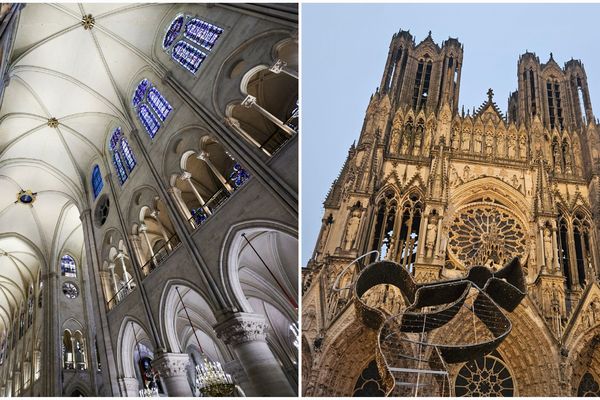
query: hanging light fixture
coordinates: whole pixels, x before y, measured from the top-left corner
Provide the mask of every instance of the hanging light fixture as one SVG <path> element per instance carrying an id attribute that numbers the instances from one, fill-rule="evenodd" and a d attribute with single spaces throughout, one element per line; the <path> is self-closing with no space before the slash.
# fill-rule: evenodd
<path id="1" fill-rule="evenodd" d="M 204 352 L 201 345 L 195 329 L 181 295 L 177 286 L 175 288 L 193 333 L 202 356 L 202 365 L 195 365 L 195 371 L 196 375 L 195 380 L 195 389 L 204 397 L 228 397 L 233 396 L 236 386 L 231 375 L 226 373 L 219 362 L 209 361 Z"/>
<path id="2" fill-rule="evenodd" d="M 144 388 L 139 390 L 139 397 L 160 397 L 158 390 L 158 386 L 155 380 L 154 374 L 151 375 L 149 383 L 144 385 Z M 135 327 L 132 320 L 131 324 L 138 353 L 138 362 L 141 361 L 141 353 L 139 345 L 139 341 L 137 340 L 137 336 L 135 332 Z"/>

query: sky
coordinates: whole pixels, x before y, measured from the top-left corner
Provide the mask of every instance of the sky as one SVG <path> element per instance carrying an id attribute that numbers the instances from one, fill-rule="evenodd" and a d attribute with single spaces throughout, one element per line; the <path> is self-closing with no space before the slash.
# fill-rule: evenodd
<path id="1" fill-rule="evenodd" d="M 493 88 L 495 95 L 494 99 L 502 111 L 506 112 L 509 93 L 517 89 L 517 64 L 519 56 L 528 50 L 537 54 L 542 63 L 548 62 L 550 51 L 561 68 L 571 58 L 582 60 L 587 74 L 592 106 L 600 107 L 600 53 L 599 38 L 600 4 L 446 4 L 303 4 L 301 16 L 301 101 L 302 126 L 301 131 L 302 153 L 301 176 L 301 258 L 303 267 L 311 257 L 323 215 L 323 202 L 333 180 L 337 177 L 353 141 L 358 139 L 368 101 L 380 82 L 392 35 L 401 29 L 410 31 L 417 44 L 423 40 L 431 29 L 434 41 L 439 44 L 449 37 L 456 37 L 464 45 L 463 66 L 461 76 L 459 110 L 462 105 L 471 110 L 485 101 L 488 88 Z"/>

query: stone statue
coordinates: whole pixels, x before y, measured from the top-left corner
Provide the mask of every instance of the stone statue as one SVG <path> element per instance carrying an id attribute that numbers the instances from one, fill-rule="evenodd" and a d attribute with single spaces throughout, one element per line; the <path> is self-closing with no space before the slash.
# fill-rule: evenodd
<path id="1" fill-rule="evenodd" d="M 428 226 L 427 224 L 426 240 L 425 244 L 426 248 L 426 257 L 429 258 L 433 257 L 433 254 L 436 241 L 437 233 L 437 228 L 436 224 L 432 221 L 429 221 Z"/>
<path id="2" fill-rule="evenodd" d="M 491 135 L 487 135 L 486 138 L 486 154 L 487 156 L 491 156 L 493 153 L 493 138 Z"/>
<path id="3" fill-rule="evenodd" d="M 358 233 L 358 229 L 360 221 L 360 209 L 352 211 L 346 228 L 345 237 L 344 250 L 350 250 L 354 247 L 355 243 Z"/>
<path id="4" fill-rule="evenodd" d="M 462 139 L 462 150 L 466 152 L 470 151 L 470 132 L 466 131 L 467 132 L 463 132 Z"/>
<path id="5" fill-rule="evenodd" d="M 450 170 L 450 174 L 449 181 L 450 186 L 453 187 L 457 184 L 458 184 L 459 177 L 457 172 L 453 165 Z"/>
<path id="6" fill-rule="evenodd" d="M 553 270 L 553 263 L 552 265 L 553 255 L 552 236 L 550 230 L 548 229 L 544 229 L 544 245 L 545 261 L 545 265 L 548 270 L 551 271 Z"/>
<path id="7" fill-rule="evenodd" d="M 513 136 L 511 135 L 508 140 L 508 158 L 515 158 L 515 140 L 516 140 L 515 136 Z"/>
<path id="8" fill-rule="evenodd" d="M 523 135 L 521 136 L 520 137 L 520 143 L 519 148 L 520 158 L 525 159 L 526 157 L 527 151 L 526 144 L 527 146 L 527 141 L 525 136 Z"/>
<path id="9" fill-rule="evenodd" d="M 477 153 L 481 153 L 482 151 L 482 137 L 481 132 L 477 131 L 475 131 L 474 138 L 474 152 Z"/>
<path id="10" fill-rule="evenodd" d="M 389 152 L 392 153 L 396 153 L 398 150 L 398 145 L 400 138 L 400 131 L 397 126 L 394 126 L 391 137 Z"/>

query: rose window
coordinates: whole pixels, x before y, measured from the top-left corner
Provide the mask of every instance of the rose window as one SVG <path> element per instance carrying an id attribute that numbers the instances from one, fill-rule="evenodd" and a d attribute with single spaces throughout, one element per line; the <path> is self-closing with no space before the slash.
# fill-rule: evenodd
<path id="1" fill-rule="evenodd" d="M 479 203 L 462 208 L 453 221 L 449 231 L 448 251 L 451 259 L 468 268 L 477 265 L 502 266 L 517 255 L 522 259 L 526 256 L 526 240 L 525 229 L 517 217 L 509 210 L 496 204 Z"/>
<path id="2" fill-rule="evenodd" d="M 458 397 L 511 397 L 515 395 L 514 384 L 512 376 L 506 366 L 500 358 L 488 355 L 468 362 L 461 368 L 455 382 L 455 395 Z"/>

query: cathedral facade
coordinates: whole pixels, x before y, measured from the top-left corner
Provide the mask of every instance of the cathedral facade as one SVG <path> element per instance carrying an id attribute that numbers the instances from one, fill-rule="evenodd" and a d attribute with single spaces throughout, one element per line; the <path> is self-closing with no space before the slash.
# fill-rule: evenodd
<path id="1" fill-rule="evenodd" d="M 298 142 L 298 4 L 107 4 L 31 4 L 5 3 L 0 6 L 1 72 L 0 146 L 0 396 L 99 396 L 132 397 L 236 395 L 257 396 L 296 396 L 298 382 L 297 154 Z"/>
<path id="2" fill-rule="evenodd" d="M 451 37 L 439 46 L 430 35 L 419 43 L 405 30 L 393 35 L 380 86 L 370 99 L 358 141 L 350 147 L 345 163 L 327 195 L 321 228 L 312 258 L 303 270 L 302 349 L 302 393 L 307 396 L 354 396 L 398 394 L 385 378 L 390 365 L 382 358 L 382 329 L 365 322 L 363 302 L 388 317 L 405 312 L 409 302 L 397 288 L 386 283 L 358 289 L 355 282 L 364 265 L 378 261 L 392 262 L 418 284 L 433 284 L 466 278 L 475 265 L 497 272 L 517 256 L 526 294 L 515 309 L 504 312 L 512 329 L 494 350 L 471 359 L 418 370 L 420 374 L 443 374 L 448 385 L 428 395 L 485 396 L 551 396 L 598 395 L 600 391 L 600 287 L 597 280 L 600 266 L 600 129 L 592 111 L 585 70 L 581 61 L 571 59 L 561 67 L 551 56 L 545 63 L 529 51 L 518 58 L 518 89 L 509 96 L 507 114 L 502 114 L 489 89 L 486 100 L 473 112 L 458 108 L 463 51 L 460 41 Z M 474 319 L 458 320 L 454 330 L 443 339 L 452 344 L 482 335 Z M 408 385 L 408 395 L 421 394 L 418 377 L 415 385 L 396 380 L 396 385 Z M 433 331 L 413 343 L 441 341 Z"/>

